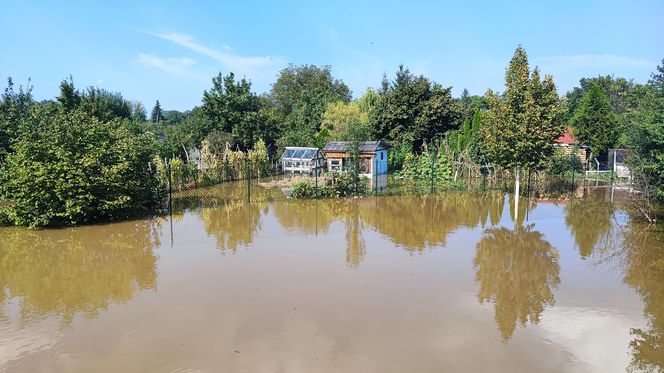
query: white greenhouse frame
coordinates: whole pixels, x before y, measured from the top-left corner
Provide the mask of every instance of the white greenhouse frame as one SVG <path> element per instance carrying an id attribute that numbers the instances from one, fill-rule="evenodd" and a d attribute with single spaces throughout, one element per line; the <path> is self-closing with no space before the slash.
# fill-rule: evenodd
<path id="1" fill-rule="evenodd" d="M 320 174 L 325 167 L 325 158 L 322 151 L 320 149 L 311 147 L 286 147 L 281 157 L 282 169 L 284 173 L 290 172 L 291 173 L 308 174 L 313 175 L 317 170 Z"/>

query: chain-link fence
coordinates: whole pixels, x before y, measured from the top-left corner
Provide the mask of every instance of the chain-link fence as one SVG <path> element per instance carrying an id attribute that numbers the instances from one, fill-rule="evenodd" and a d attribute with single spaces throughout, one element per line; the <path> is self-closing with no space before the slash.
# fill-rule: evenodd
<path id="1" fill-rule="evenodd" d="M 349 181 L 348 177 L 339 172 L 303 173 L 282 172 L 280 162 L 273 162 L 259 172 L 251 161 L 233 165 L 226 165 L 210 170 L 203 170 L 172 167 L 172 163 L 167 163 L 166 171 L 167 177 L 166 184 L 169 190 L 169 208 L 177 210 L 201 207 L 211 207 L 237 203 L 267 202 L 287 200 L 293 198 L 317 198 L 350 196 L 355 194 L 364 195 L 407 195 L 445 193 L 459 191 L 512 190 L 514 180 L 511 172 L 484 165 L 475 172 L 468 174 L 452 166 L 450 171 L 449 165 L 438 166 L 436 162 L 430 163 L 430 168 L 416 177 L 406 177 L 404 173 L 390 174 L 376 174 L 377 167 L 371 167 L 373 173 L 360 175 L 360 191 L 356 180 L 352 186 L 342 184 Z M 521 194 L 528 195 L 560 196 L 574 191 L 586 181 L 583 172 L 579 170 L 576 162 L 570 161 L 561 166 L 560 175 L 556 175 L 523 171 L 521 181 Z M 447 176 L 441 178 L 438 167 L 447 167 Z"/>

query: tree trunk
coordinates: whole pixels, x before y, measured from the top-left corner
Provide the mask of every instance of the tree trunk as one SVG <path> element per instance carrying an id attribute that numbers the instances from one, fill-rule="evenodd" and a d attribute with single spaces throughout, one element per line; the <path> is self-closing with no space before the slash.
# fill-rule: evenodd
<path id="1" fill-rule="evenodd" d="M 520 182 L 519 180 L 520 176 L 519 172 L 520 170 L 518 166 L 516 166 L 515 169 L 515 179 L 514 200 L 514 212 L 515 226 L 516 226 L 518 219 L 518 212 L 519 196 Z"/>

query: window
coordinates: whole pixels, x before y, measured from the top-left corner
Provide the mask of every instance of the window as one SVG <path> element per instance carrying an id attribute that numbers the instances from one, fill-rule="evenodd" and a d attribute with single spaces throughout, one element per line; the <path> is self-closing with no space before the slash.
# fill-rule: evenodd
<path id="1" fill-rule="evenodd" d="M 384 158 L 384 152 L 380 152 L 380 160 L 383 160 Z"/>
<path id="2" fill-rule="evenodd" d="M 370 170 L 370 159 L 368 158 L 361 158 L 359 161 L 359 172 L 362 174 L 369 174 Z"/>

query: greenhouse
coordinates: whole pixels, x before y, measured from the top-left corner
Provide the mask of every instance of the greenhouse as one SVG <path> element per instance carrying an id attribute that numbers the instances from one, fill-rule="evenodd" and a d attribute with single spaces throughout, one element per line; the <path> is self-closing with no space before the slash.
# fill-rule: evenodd
<path id="1" fill-rule="evenodd" d="M 282 167 L 284 173 L 288 172 L 292 173 L 307 174 L 313 175 L 315 171 L 321 172 L 325 166 L 325 159 L 322 152 L 318 148 L 302 147 L 286 147 L 281 157 Z"/>

